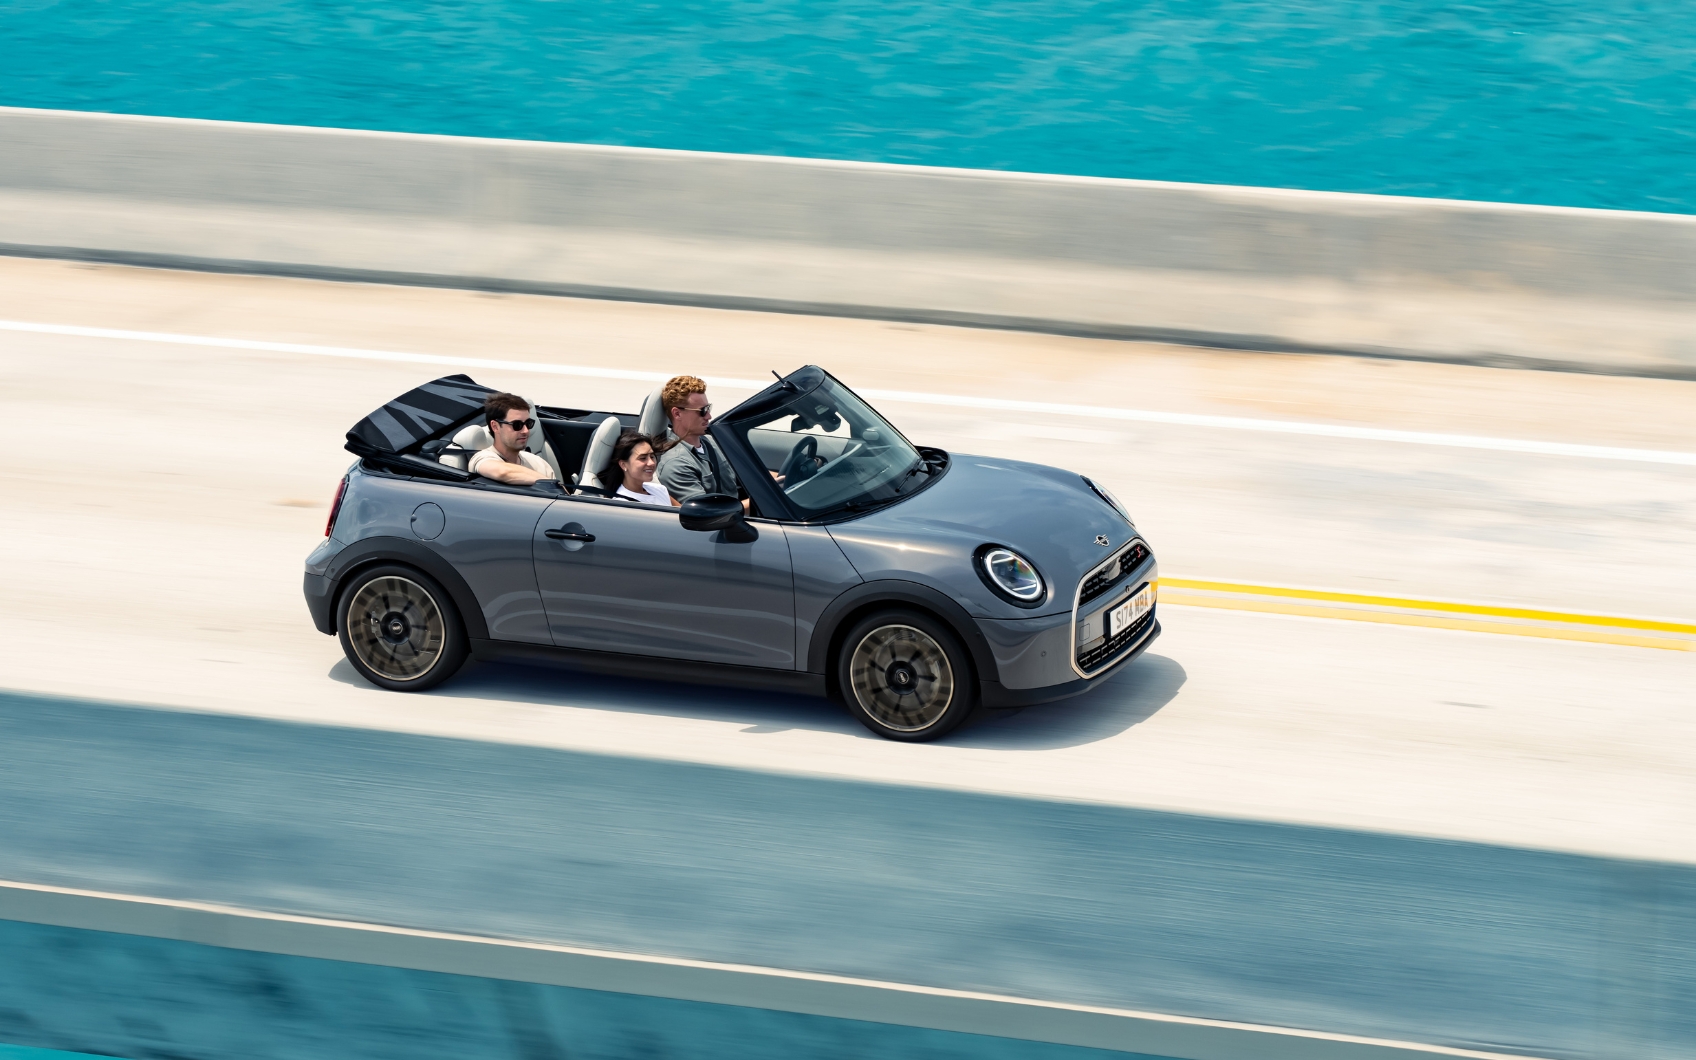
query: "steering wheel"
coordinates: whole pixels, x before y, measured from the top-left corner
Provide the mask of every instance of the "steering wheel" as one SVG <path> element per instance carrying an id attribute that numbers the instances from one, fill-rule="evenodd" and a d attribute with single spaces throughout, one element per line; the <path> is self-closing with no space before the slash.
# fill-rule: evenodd
<path id="1" fill-rule="evenodd" d="M 780 471 L 786 489 L 790 489 L 814 476 L 818 470 L 817 456 L 818 448 L 817 437 L 809 435 L 801 439 L 793 448 L 786 458 Z"/>

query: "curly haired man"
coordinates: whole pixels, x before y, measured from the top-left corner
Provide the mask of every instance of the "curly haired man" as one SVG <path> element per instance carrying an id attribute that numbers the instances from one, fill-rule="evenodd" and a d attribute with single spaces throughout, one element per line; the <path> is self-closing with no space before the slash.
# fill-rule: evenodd
<path id="1" fill-rule="evenodd" d="M 707 400 L 705 381 L 690 375 L 679 375 L 668 381 L 662 391 L 662 401 L 668 421 L 667 440 L 674 439 L 660 457 L 657 478 L 679 502 L 704 494 L 738 495 L 739 482 L 733 469 L 707 433 L 711 422 L 712 406 Z"/>

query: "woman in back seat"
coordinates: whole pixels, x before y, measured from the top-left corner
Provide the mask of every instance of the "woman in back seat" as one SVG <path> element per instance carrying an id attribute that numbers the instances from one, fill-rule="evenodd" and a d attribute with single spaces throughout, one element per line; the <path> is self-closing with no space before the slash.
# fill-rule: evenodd
<path id="1" fill-rule="evenodd" d="M 646 504 L 679 506 L 679 502 L 671 497 L 665 486 L 654 480 L 657 458 L 652 440 L 647 435 L 634 431 L 624 431 L 618 439 L 613 449 L 613 462 L 622 474 L 622 480 L 614 494 L 619 497 Z"/>

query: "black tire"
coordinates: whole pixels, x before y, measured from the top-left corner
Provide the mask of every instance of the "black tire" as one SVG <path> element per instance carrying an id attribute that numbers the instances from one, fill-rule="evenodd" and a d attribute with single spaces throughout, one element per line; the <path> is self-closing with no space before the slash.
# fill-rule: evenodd
<path id="1" fill-rule="evenodd" d="M 920 611 L 892 609 L 871 614 L 855 623 L 841 642 L 836 662 L 838 687 L 847 709 L 871 731 L 891 740 L 918 742 L 937 739 L 963 724 L 976 710 L 978 689 L 971 658 L 948 625 Z"/>
<path id="2" fill-rule="evenodd" d="M 384 689 L 413 692 L 433 688 L 453 675 L 467 659 L 468 645 L 463 623 L 449 595 L 436 580 L 413 568 L 386 564 L 363 571 L 350 578 L 338 600 L 337 623 L 340 642 L 350 663 L 365 679 Z"/>

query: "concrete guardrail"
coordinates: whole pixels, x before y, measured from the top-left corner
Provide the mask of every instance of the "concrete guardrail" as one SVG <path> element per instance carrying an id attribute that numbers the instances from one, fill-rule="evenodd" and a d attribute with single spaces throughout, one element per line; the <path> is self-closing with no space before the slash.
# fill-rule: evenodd
<path id="1" fill-rule="evenodd" d="M 0 108 L 0 253 L 1018 328 L 1278 351 L 1327 351 L 1696 378 L 1696 217 L 1658 214 L 947 169 Z"/>
<path id="2" fill-rule="evenodd" d="M 398 1011 L 434 1011 L 444 1031 L 471 1033 L 480 981 L 507 981 L 1194 1060 L 1388 1060 L 1501 1053 L 1575 1060 L 1696 1060 L 1696 866 L 951 791 L 0 693 L 0 954 L 0 1041 L 69 1049 L 98 1015 L 108 1034 L 95 1052 L 142 1056 L 126 1020 L 146 1000 L 178 1041 L 174 1055 L 217 1055 L 202 1036 L 234 1010 L 251 1014 L 250 1036 L 344 1032 L 278 996 L 356 991 Z M 344 1034 L 378 1043 L 337 1055 L 398 1055 L 394 1019 L 347 1015 Z M 422 1008 L 383 968 L 470 977 Z M 7 1013 L 29 1013 L 33 1037 L 8 1036 Z M 968 1049 L 963 1056 L 1035 1057 Z"/>

